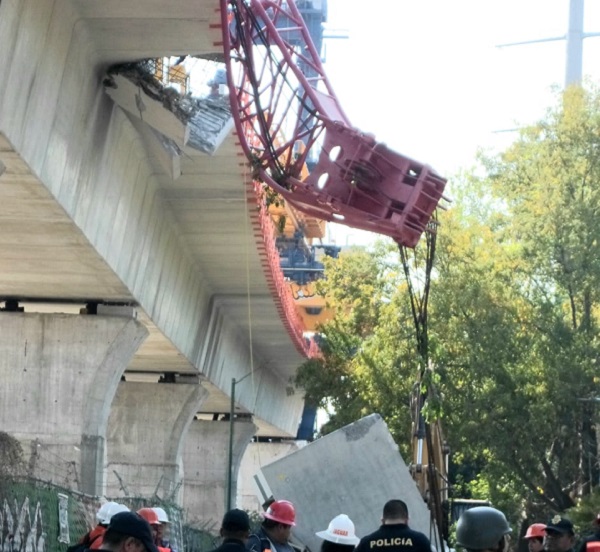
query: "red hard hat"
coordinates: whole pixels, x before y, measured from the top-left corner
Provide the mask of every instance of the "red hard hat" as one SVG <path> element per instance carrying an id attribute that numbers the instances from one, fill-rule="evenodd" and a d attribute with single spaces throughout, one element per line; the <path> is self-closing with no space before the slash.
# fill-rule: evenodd
<path id="1" fill-rule="evenodd" d="M 262 515 L 266 518 L 286 525 L 295 526 L 295 518 L 296 516 L 295 509 L 292 503 L 286 500 L 282 500 L 278 501 L 274 501 Z"/>
<path id="2" fill-rule="evenodd" d="M 526 533 L 524 537 L 525 539 L 536 538 L 544 538 L 546 525 L 541 523 L 536 523 L 529 526 Z"/>
<path id="3" fill-rule="evenodd" d="M 153 508 L 142 508 L 136 512 L 151 525 L 161 525 L 157 514 Z"/>

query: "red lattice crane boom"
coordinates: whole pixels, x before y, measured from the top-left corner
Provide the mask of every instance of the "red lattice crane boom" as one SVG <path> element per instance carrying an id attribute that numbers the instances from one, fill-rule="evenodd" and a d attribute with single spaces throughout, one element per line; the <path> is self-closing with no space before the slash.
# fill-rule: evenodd
<path id="1" fill-rule="evenodd" d="M 242 146 L 252 165 L 255 176 L 279 193 L 295 208 L 315 217 L 390 236 L 401 245 L 414 247 L 429 224 L 433 212 L 442 198 L 446 180 L 429 167 L 393 151 L 370 135 L 352 127 L 332 89 L 300 13 L 291 0 L 221 0 L 223 38 L 233 116 Z M 307 176 L 303 176 L 302 169 L 311 158 L 317 160 Z"/>

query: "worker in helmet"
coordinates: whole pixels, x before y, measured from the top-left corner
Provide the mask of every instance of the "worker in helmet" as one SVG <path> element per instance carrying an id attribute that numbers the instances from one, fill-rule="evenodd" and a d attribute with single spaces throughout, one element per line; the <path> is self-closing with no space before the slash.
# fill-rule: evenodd
<path id="1" fill-rule="evenodd" d="M 491 507 L 483 506 L 467 509 L 460 517 L 457 523 L 456 534 L 457 545 L 469 551 L 480 552 L 478 551 L 495 552 L 508 552 L 510 545 L 510 535 L 512 531 L 503 513 L 498 510 Z"/>
<path id="2" fill-rule="evenodd" d="M 356 552 L 431 552 L 431 543 L 425 534 L 411 529 L 408 524 L 409 520 L 408 508 L 405 502 L 398 499 L 387 501 L 383 509 L 382 524 L 378 530 L 362 538 L 356 548 Z"/>
<path id="3" fill-rule="evenodd" d="M 220 530 L 220 534 L 223 539 L 222 545 L 211 552 L 246 552 L 246 545 L 250 536 L 250 522 L 248 514 L 242 510 L 236 509 L 232 509 L 225 513 L 222 522 Z"/>
<path id="4" fill-rule="evenodd" d="M 572 552 L 576 542 L 574 527 L 570 520 L 559 515 L 556 515 L 546 524 L 544 540 L 544 550 L 548 552 Z"/>
<path id="5" fill-rule="evenodd" d="M 352 552 L 360 540 L 355 533 L 355 526 L 351 519 L 345 514 L 340 514 L 331 520 L 326 530 L 321 531 L 314 533 L 323 540 L 320 552 Z"/>
<path id="6" fill-rule="evenodd" d="M 159 530 L 160 524 L 158 516 L 153 508 L 145 507 L 138 510 L 137 513 L 140 516 L 150 525 L 153 541 L 156 543 L 157 538 Z M 162 550 L 158 552 L 163 552 Z"/>
<path id="7" fill-rule="evenodd" d="M 158 552 L 153 540 L 151 529 L 147 522 L 138 514 L 129 511 L 119 513 L 113 516 L 104 536 L 104 541 L 101 550 L 107 552 Z"/>
<path id="8" fill-rule="evenodd" d="M 278 500 L 271 503 L 262 515 L 264 519 L 259 530 L 256 534 L 250 535 L 246 547 L 249 552 L 263 552 L 268 550 L 270 552 L 295 552 L 289 543 L 292 528 L 295 524 L 296 513 L 293 504 L 286 500 Z"/>
<path id="9" fill-rule="evenodd" d="M 529 552 L 541 552 L 543 549 L 543 540 L 545 535 L 545 531 L 546 525 L 542 523 L 535 523 L 529 526 L 524 537 L 528 544 L 528 548 Z"/>
<path id="10" fill-rule="evenodd" d="M 156 544 L 160 552 L 177 552 L 169 542 L 169 536 L 170 524 L 168 516 L 165 510 L 161 507 L 152 507 L 158 518 L 159 524 L 157 527 L 157 531 Z"/>
<path id="11" fill-rule="evenodd" d="M 128 507 L 122 504 L 110 501 L 101 505 L 96 514 L 97 525 L 90 531 L 83 536 L 78 543 L 67 549 L 68 552 L 76 552 L 80 550 L 90 549 L 97 550 L 101 548 L 104 534 L 113 516 L 118 513 L 122 512 L 129 511 Z"/>

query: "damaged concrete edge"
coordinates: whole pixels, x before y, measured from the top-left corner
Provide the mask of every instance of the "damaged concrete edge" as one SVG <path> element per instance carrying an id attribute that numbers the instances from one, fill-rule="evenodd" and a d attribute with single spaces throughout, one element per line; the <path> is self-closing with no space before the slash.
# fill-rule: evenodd
<path id="1" fill-rule="evenodd" d="M 195 114 L 199 109 L 194 98 L 189 95 L 182 95 L 173 88 L 166 86 L 155 76 L 156 60 L 152 59 L 130 63 L 126 63 L 113 66 L 107 71 L 107 75 L 103 82 L 105 88 L 117 88 L 114 76 L 119 75 L 126 78 L 141 89 L 147 96 L 162 104 L 164 108 L 174 114 L 185 125 Z"/>
<path id="2" fill-rule="evenodd" d="M 103 83 L 107 94 L 124 109 L 143 121 L 164 137 L 161 141 L 164 149 L 174 157 L 181 155 L 181 150 L 185 145 L 212 156 L 234 127 L 228 97 L 217 94 L 212 94 L 205 98 L 194 97 L 189 93 L 183 94 L 168 84 L 163 83 L 157 76 L 160 71 L 164 71 L 158 60 L 151 59 L 136 62 L 116 65 L 109 69 Z M 169 121 L 158 113 L 159 106 L 176 118 Z M 221 80 L 225 72 L 225 68 L 217 68 L 216 72 Z M 117 91 L 124 86 L 125 90 Z"/>

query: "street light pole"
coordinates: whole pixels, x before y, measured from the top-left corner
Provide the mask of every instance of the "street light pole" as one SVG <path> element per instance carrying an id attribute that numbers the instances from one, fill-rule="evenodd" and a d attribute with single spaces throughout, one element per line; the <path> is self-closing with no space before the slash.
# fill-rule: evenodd
<path id="1" fill-rule="evenodd" d="M 234 430 L 235 404 L 235 391 L 236 385 L 260 369 L 260 366 L 259 369 L 251 371 L 238 380 L 233 377 L 231 383 L 230 402 L 229 425 L 229 438 L 228 453 L 227 476 L 226 512 L 232 509 L 233 476 L 233 452 Z"/>
<path id="2" fill-rule="evenodd" d="M 235 389 L 236 383 L 236 379 L 232 377 L 231 386 L 230 413 L 229 420 L 229 435 L 228 458 L 227 485 L 227 504 L 226 511 L 231 510 L 232 497 L 233 463 L 233 448 L 234 426 Z"/>

